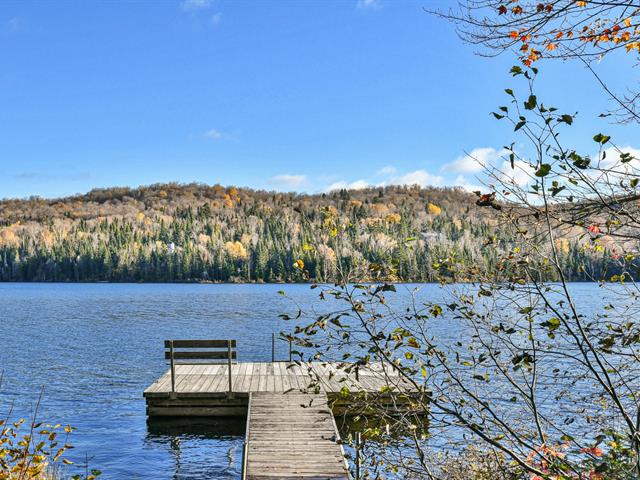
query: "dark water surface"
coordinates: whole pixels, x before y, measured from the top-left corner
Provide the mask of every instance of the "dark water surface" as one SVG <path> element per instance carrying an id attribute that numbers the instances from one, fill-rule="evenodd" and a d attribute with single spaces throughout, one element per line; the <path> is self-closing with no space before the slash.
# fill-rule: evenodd
<path id="1" fill-rule="evenodd" d="M 239 479 L 240 475 L 244 429 L 243 420 L 199 422 L 188 426 L 169 422 L 147 425 L 142 391 L 167 369 L 163 360 L 163 340 L 167 338 L 237 338 L 240 361 L 269 361 L 271 356 L 270 335 L 291 327 L 277 316 L 292 309 L 292 302 L 277 293 L 284 289 L 290 297 L 303 304 L 317 303 L 317 291 L 310 290 L 308 285 L 88 284 L 0 284 L 0 311 L 2 339 L 0 346 L 0 367 L 5 373 L 0 396 L 0 414 L 5 414 L 13 404 L 14 416 L 30 416 L 43 385 L 45 390 L 39 418 L 71 425 L 77 428 L 70 440 L 75 446 L 68 457 L 80 464 L 88 457 L 90 467 L 103 470 L 103 478 L 204 479 Z M 575 285 L 578 296 L 599 303 L 603 297 L 594 284 Z M 438 285 L 425 285 L 419 296 L 433 300 L 442 295 Z M 281 359 L 286 355 L 287 346 L 282 343 L 277 350 Z M 444 325 L 443 336 L 456 336 Z"/>

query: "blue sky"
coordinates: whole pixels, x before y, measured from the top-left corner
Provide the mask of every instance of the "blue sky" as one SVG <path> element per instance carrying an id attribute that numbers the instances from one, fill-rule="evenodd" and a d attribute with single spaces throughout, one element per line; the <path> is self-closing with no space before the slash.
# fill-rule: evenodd
<path id="1" fill-rule="evenodd" d="M 516 138 L 506 124 L 493 120 L 488 113 L 505 102 L 504 87 L 523 87 L 507 74 L 514 57 L 482 58 L 457 38 L 452 26 L 425 13 L 423 7 L 438 6 L 446 9 L 452 2 L 441 0 L 240 1 L 236 0 L 166 0 L 159 2 L 114 2 L 108 1 L 14 2 L 5 0 L 0 6 L 0 197 L 61 196 L 108 186 L 133 186 L 167 181 L 216 183 L 269 189 L 317 192 L 343 185 L 410 183 L 447 185 L 475 183 L 474 172 L 456 159 L 473 150 L 489 157 Z M 607 105 L 593 79 L 575 63 L 543 65 L 539 98 L 580 114 L 567 139 L 589 149 L 592 135 L 600 130 L 612 133 L 620 145 L 634 146 L 633 128 L 611 126 L 597 116 Z M 599 67 L 616 88 L 624 87 L 615 80 L 628 66 L 629 58 L 606 58 Z"/>

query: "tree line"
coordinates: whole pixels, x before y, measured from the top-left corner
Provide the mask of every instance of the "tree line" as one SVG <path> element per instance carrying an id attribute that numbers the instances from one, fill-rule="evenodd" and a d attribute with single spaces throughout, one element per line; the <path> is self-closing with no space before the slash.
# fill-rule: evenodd
<path id="1" fill-rule="evenodd" d="M 429 188 L 394 186 L 309 195 L 271 192 L 201 184 L 159 184 L 144 187 L 96 189 L 86 194 L 58 199 L 8 199 L 0 202 L 0 281 L 226 282 L 287 282 L 306 281 L 331 282 L 337 278 L 338 269 L 363 264 L 392 266 L 383 273 L 389 279 L 423 282 L 455 277 L 456 272 L 446 269 L 451 259 L 486 270 L 492 268 L 513 243 L 495 219 L 476 206 L 477 197 L 459 188 Z M 567 276 L 573 280 L 586 280 L 608 269 L 610 252 L 586 250 L 579 235 L 559 240 Z M 456 280 L 474 280 L 465 276 Z M 336 228 L 341 230 L 338 243 Z"/>

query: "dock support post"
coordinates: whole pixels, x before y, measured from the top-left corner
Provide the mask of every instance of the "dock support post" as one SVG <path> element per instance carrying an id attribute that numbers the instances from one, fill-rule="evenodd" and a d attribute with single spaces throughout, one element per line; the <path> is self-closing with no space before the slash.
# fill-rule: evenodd
<path id="1" fill-rule="evenodd" d="M 361 476 L 360 474 L 361 456 L 361 432 L 356 432 L 355 445 L 355 480 L 360 480 Z"/>
<path id="2" fill-rule="evenodd" d="M 173 340 L 169 340 L 170 354 L 170 358 L 171 380 L 171 392 L 175 394 L 175 370 L 174 353 L 174 349 Z"/>
<path id="3" fill-rule="evenodd" d="M 231 340 L 227 340 L 228 355 L 228 389 L 229 395 L 232 395 L 232 349 L 231 344 L 232 346 L 232 342 Z"/>
<path id="4" fill-rule="evenodd" d="M 292 340 L 293 339 L 289 338 L 289 362 L 292 362 Z"/>
<path id="5" fill-rule="evenodd" d="M 275 333 L 272 333 L 272 363 L 275 362 Z"/>

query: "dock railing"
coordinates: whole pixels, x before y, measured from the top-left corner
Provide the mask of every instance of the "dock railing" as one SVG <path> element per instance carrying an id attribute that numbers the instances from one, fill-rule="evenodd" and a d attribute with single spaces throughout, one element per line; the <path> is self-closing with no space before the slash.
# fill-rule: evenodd
<path id="1" fill-rule="evenodd" d="M 165 359 L 170 361 L 171 379 L 171 392 L 176 393 L 176 365 L 209 364 L 217 364 L 226 363 L 228 366 L 228 393 L 232 395 L 232 364 L 237 358 L 236 340 L 227 339 L 229 340 L 165 340 Z"/>
<path id="2" fill-rule="evenodd" d="M 165 340 L 165 359 L 169 361 L 170 365 L 171 379 L 171 393 L 176 394 L 176 366 L 181 365 L 204 364 L 215 364 L 226 363 L 228 366 L 228 393 L 233 394 L 232 364 L 237 358 L 237 345 L 236 340 L 215 340 L 195 339 L 193 340 Z M 293 352 L 293 346 L 291 337 L 279 336 L 279 340 L 288 342 L 288 360 L 276 360 L 276 334 L 272 332 L 271 339 L 271 344 L 272 362 L 276 362 L 285 361 L 292 362 Z"/>

